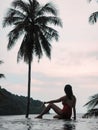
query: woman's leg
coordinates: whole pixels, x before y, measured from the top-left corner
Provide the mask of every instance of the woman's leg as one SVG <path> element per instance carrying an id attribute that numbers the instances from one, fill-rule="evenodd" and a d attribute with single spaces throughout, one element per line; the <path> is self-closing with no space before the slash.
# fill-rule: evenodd
<path id="1" fill-rule="evenodd" d="M 51 103 L 41 112 L 42 113 L 35 118 L 42 118 L 43 115 L 49 112 L 50 109 L 53 109 L 58 115 L 62 115 L 62 111 L 59 107 L 52 103 Z"/>

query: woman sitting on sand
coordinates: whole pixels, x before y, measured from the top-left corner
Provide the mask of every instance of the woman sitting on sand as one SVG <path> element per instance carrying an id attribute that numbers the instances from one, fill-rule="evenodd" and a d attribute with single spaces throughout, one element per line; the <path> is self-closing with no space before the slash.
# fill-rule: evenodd
<path id="1" fill-rule="evenodd" d="M 70 120 L 72 115 L 72 108 L 73 110 L 74 120 L 76 120 L 76 108 L 75 110 L 76 102 L 76 98 L 73 94 L 72 88 L 71 85 L 67 84 L 67 86 L 66 84 L 64 90 L 66 94 L 66 95 L 62 97 L 58 98 L 60 99 L 53 100 L 46 102 L 44 102 L 44 104 L 48 104 L 46 108 L 40 113 L 42 114 L 40 114 L 35 118 L 42 118 L 43 115 L 49 112 L 50 109 L 53 109 L 57 114 L 57 115 L 53 117 L 55 118 L 62 119 L 66 119 Z M 57 102 L 62 102 L 63 106 L 62 110 L 61 108 L 60 108 L 56 105 L 53 103 L 59 103 Z"/>

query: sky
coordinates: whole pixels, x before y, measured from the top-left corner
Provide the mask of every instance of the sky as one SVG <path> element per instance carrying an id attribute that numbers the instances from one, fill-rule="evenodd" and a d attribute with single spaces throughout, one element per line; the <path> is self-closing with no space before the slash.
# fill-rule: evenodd
<path id="1" fill-rule="evenodd" d="M 47 101 L 58 98 L 64 95 L 64 85 L 68 84 L 72 85 L 73 91 L 77 99 L 76 110 L 77 108 L 77 113 L 82 113 L 86 112 L 87 108 L 82 106 L 89 100 L 89 97 L 97 93 L 98 93 L 98 23 L 93 25 L 88 22 L 88 19 L 91 13 L 98 10 L 98 4 L 94 0 L 90 3 L 86 0 L 52 0 L 52 3 L 55 5 L 58 10 L 58 15 L 61 19 L 63 23 L 63 28 L 56 28 L 59 33 L 59 42 L 54 42 L 56 41 L 51 42 L 52 47 L 51 56 L 51 60 L 44 55 L 38 64 L 37 56 L 36 58 L 35 56 L 32 65 L 31 88 L 31 97 L 36 100 Z M 7 35 L 11 28 L 2 28 L 2 20 L 11 4 L 12 0 L 0 0 L 0 31 L 0 60 L 3 60 L 4 64 L 0 65 L 0 73 L 5 74 L 6 78 L 4 79 L 0 79 L 0 85 L 9 91 L 14 94 L 20 95 L 27 96 L 27 86 L 28 78 L 27 80 L 28 72 L 28 65 L 21 61 L 17 64 L 17 54 L 19 47 L 21 43 L 21 39 L 19 39 L 14 47 L 9 51 L 7 49 L 8 38 Z M 51 1 L 47 0 L 38 0 L 41 4 L 45 4 Z M 58 104 L 61 108 L 61 104 Z"/>

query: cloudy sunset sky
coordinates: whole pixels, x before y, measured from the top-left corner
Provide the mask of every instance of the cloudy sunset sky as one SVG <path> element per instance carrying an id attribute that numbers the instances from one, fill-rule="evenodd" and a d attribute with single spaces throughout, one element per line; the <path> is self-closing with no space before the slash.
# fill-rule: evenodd
<path id="1" fill-rule="evenodd" d="M 63 91 L 65 84 L 71 84 L 73 88 L 74 93 L 77 98 L 77 112 L 84 112 L 87 110 L 83 106 L 88 100 L 90 95 L 91 96 L 98 93 L 98 23 L 92 25 L 87 21 L 91 13 L 98 10 L 98 3 L 94 0 L 90 3 L 86 0 L 51 0 L 57 8 L 59 17 L 62 19 L 63 24 L 63 28 L 57 28 L 60 37 L 58 42 L 52 41 L 52 46 L 51 61 L 44 55 L 38 64 L 37 58 L 35 57 L 32 63 L 32 74 L 31 93 L 31 97 L 38 100 L 45 101 L 58 98 L 64 95 L 64 91 Z M 19 47 L 21 43 L 21 39 L 19 39 L 14 47 L 9 51 L 7 49 L 7 45 L 8 41 L 7 36 L 11 28 L 2 28 L 2 21 L 4 16 L 11 4 L 12 0 L 0 0 L 0 60 L 3 60 L 4 64 L 0 65 L 0 73 L 5 74 L 6 78 L 4 79 L 0 79 L 0 84 L 2 87 L 15 94 L 27 96 L 27 84 L 28 80 L 27 78 L 28 70 L 28 66 L 22 61 L 19 63 L 17 63 L 17 54 Z M 47 0 L 38 0 L 40 3 L 45 4 L 51 1 Z"/>

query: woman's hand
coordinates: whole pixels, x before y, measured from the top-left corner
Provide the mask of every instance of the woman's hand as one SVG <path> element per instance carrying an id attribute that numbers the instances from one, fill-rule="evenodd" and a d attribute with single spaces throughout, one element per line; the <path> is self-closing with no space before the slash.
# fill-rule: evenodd
<path id="1" fill-rule="evenodd" d="M 45 104 L 47 104 L 47 102 L 42 102 Z"/>

